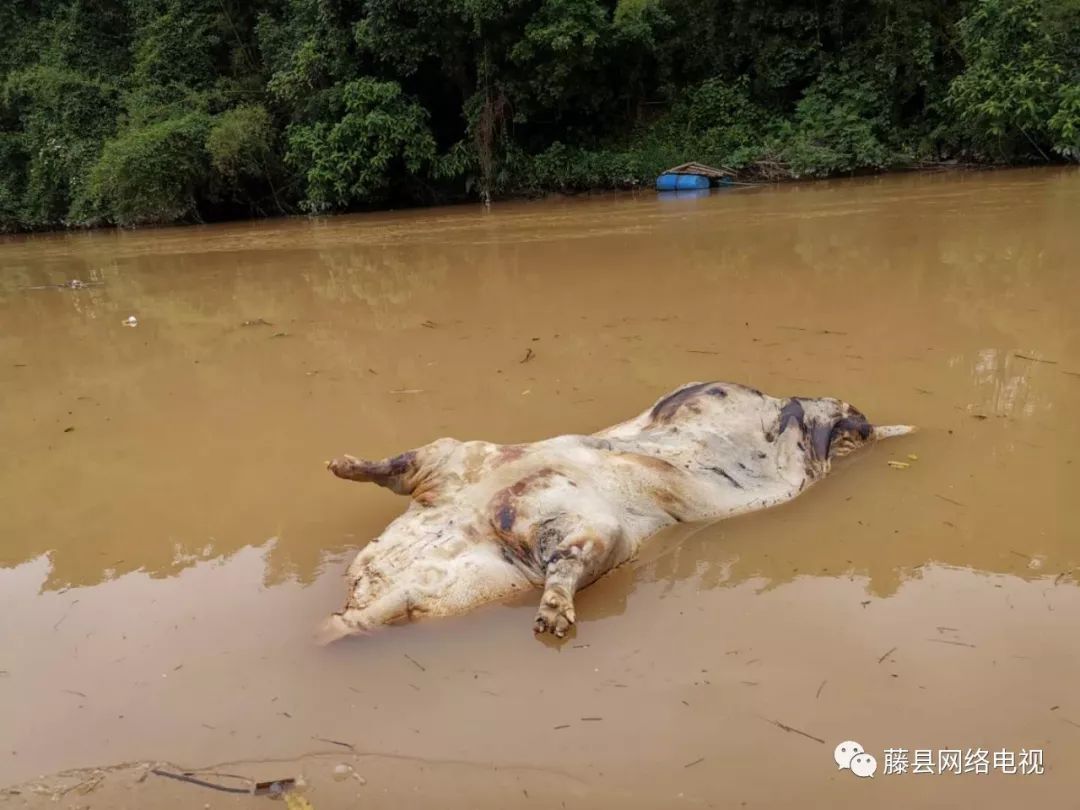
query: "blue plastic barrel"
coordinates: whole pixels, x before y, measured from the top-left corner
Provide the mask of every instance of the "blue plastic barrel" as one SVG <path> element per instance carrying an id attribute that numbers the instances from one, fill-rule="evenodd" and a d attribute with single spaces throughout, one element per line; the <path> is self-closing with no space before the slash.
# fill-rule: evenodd
<path id="1" fill-rule="evenodd" d="M 656 183 L 657 191 L 691 190 L 694 189 L 708 189 L 710 185 L 709 178 L 702 175 L 665 173 L 658 177 Z"/>

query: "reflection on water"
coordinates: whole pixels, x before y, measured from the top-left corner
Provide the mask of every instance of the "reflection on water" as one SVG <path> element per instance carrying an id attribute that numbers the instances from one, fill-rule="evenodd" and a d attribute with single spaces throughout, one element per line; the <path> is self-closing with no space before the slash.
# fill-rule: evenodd
<path id="1" fill-rule="evenodd" d="M 675 201 L 640 195 L 362 216 L 144 231 L 37 236 L 0 240 L 0 534 L 0 596 L 28 650 L 21 668 L 46 681 L 73 663 L 86 632 L 146 673 L 162 668 L 171 647 L 153 640 L 166 628 L 189 659 L 204 656 L 209 632 L 221 657 L 241 635 L 247 662 L 215 676 L 239 688 L 253 667 L 293 685 L 317 681 L 318 663 L 281 673 L 270 664 L 285 643 L 304 650 L 310 625 L 341 601 L 340 571 L 352 550 L 374 536 L 404 506 L 392 494 L 332 480 L 321 461 L 343 451 L 383 457 L 443 435 L 514 442 L 595 430 L 638 412 L 662 392 L 691 379 L 731 379 L 779 394 L 843 396 L 878 421 L 917 423 L 920 433 L 843 461 L 832 478 L 788 506 L 704 527 L 679 527 L 657 538 L 642 556 L 582 594 L 583 627 L 635 646 L 632 629 L 678 604 L 672 641 L 705 630 L 692 619 L 708 606 L 747 613 L 768 593 L 784 604 L 832 583 L 856 612 L 867 599 L 891 597 L 899 612 L 915 610 L 904 588 L 923 587 L 928 572 L 975 572 L 1034 589 L 1075 590 L 1078 521 L 1065 499 L 1079 489 L 1080 327 L 1077 323 L 1080 172 L 1022 171 L 972 175 L 912 176 L 740 190 Z M 422 639 L 427 653 L 466 670 L 469 657 L 485 657 L 491 634 L 525 644 L 530 607 L 524 603 L 451 623 L 443 630 L 408 628 L 365 647 L 377 678 L 397 678 L 382 657 Z M 149 604 L 158 605 L 141 620 L 148 651 L 137 656 L 95 625 L 111 615 L 117 639 Z M 12 775 L 69 761 L 42 748 L 39 758 L 11 764 Z M 75 279 L 102 284 L 80 290 L 26 288 Z M 370 728 L 408 745 L 374 716 Z M 197 737 L 177 730 L 184 745 L 197 748 Z M 77 610 L 50 630 L 76 598 Z M 356 661 L 340 651 L 343 673 Z"/>

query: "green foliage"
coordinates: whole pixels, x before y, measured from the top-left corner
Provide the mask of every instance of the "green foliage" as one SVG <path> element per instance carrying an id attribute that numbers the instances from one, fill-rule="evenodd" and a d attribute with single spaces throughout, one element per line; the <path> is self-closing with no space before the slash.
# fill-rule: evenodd
<path id="1" fill-rule="evenodd" d="M 63 224 L 72 201 L 77 194 L 103 142 L 115 124 L 116 94 L 114 88 L 63 68 L 40 65 L 8 74 L 3 85 L 0 106 L 10 129 L 6 134 L 7 147 L 0 161 L 3 171 L 6 203 L 2 207 L 5 220 L 29 224 L 35 227 L 54 227 Z"/>
<path id="2" fill-rule="evenodd" d="M 949 99 L 977 152 L 1002 160 L 1037 156 L 1045 160 L 1049 151 L 1077 160 L 1077 133 L 1080 128 L 1080 65 L 1076 38 L 1080 31 L 1080 3 L 1049 4 L 1035 0 L 980 0 L 974 9 L 959 25 L 960 40 L 967 67 L 951 84 Z"/>
<path id="3" fill-rule="evenodd" d="M 1074 82 L 1059 89 L 1057 109 L 1049 121 L 1049 128 L 1053 143 L 1053 150 L 1069 160 L 1080 162 L 1080 83 Z"/>
<path id="4" fill-rule="evenodd" d="M 10 133 L 0 133 L 0 232 L 16 229 L 28 219 L 22 214 L 22 203 L 25 192 L 25 182 L 28 158 L 19 137 Z"/>
<path id="5" fill-rule="evenodd" d="M 864 168 L 882 169 L 898 159 L 886 143 L 888 128 L 887 113 L 888 107 L 882 92 L 865 76 L 841 66 L 838 70 L 824 72 L 808 90 L 797 106 L 793 119 L 782 124 L 777 141 L 777 152 L 789 165 L 793 176 L 822 176 Z"/>
<path id="6" fill-rule="evenodd" d="M 1080 160 L 1080 0 L 257 0 L 43 0 L 0 5 L 0 190 L 0 229 L 33 229 L 84 223 L 136 224 L 305 210 L 318 212 L 384 204 L 650 184 L 658 172 L 686 159 L 735 167 L 777 178 L 879 170 L 925 158 L 958 156 L 984 161 Z"/>
<path id="7" fill-rule="evenodd" d="M 91 169 L 85 194 L 76 204 L 76 216 L 83 221 L 103 221 L 125 226 L 188 220 L 198 216 L 198 193 L 207 184 L 209 176 L 209 158 L 205 145 L 212 121 L 202 111 L 193 113 L 131 129 L 106 143 L 98 161 Z"/>
<path id="8" fill-rule="evenodd" d="M 241 105 L 224 112 L 216 118 L 207 136 L 206 145 L 212 167 L 221 177 L 233 180 L 245 177 L 258 177 L 264 174 L 273 154 L 274 130 L 269 114 L 262 105 Z"/>
<path id="9" fill-rule="evenodd" d="M 420 105 L 404 96 L 399 85 L 365 78 L 350 82 L 343 87 L 337 120 L 333 123 L 295 124 L 287 130 L 289 149 L 285 160 L 305 175 L 308 193 L 301 204 L 310 211 L 318 211 L 370 202 L 388 189 L 393 178 L 403 169 L 415 175 L 429 167 L 436 157 L 435 143 L 427 126 L 427 114 Z"/>
<path id="10" fill-rule="evenodd" d="M 605 8 L 596 0 L 543 0 L 536 12 L 526 25 L 521 38 L 510 50 L 510 59 L 516 66 L 525 68 L 527 97 L 540 108 L 553 109 L 576 103 L 594 108 L 602 99 L 603 94 L 595 80 L 602 63 L 597 57 L 610 33 L 610 22 Z"/>
<path id="11" fill-rule="evenodd" d="M 137 21 L 132 82 L 136 87 L 153 86 L 206 87 L 213 81 L 215 64 L 212 51 L 220 42 L 213 29 L 211 16 L 199 0 L 162 0 L 135 4 Z"/>

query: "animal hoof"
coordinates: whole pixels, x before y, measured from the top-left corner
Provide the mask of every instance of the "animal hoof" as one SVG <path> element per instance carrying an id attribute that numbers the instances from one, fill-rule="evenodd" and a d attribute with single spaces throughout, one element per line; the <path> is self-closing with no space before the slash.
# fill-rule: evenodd
<path id="1" fill-rule="evenodd" d="M 549 631 L 558 638 L 564 638 L 575 621 L 575 614 L 572 602 L 568 599 L 556 593 L 549 592 L 544 595 L 533 626 L 534 633 L 539 635 Z"/>

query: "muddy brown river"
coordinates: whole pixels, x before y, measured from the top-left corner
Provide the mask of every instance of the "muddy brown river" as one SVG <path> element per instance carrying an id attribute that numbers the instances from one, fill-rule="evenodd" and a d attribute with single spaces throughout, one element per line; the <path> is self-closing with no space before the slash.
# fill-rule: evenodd
<path id="1" fill-rule="evenodd" d="M 258 807 L 246 781 L 304 777 L 289 807 L 455 808 L 800 807 L 1075 807 L 1080 786 L 1080 319 L 1080 171 L 1028 170 L 972 174 L 908 175 L 717 192 L 705 197 L 621 196 L 203 227 L 5 238 L 0 244 L 0 779 L 0 803 L 16 807 Z M 841 396 L 879 422 L 917 424 L 921 431 L 845 459 L 831 478 L 788 505 L 706 526 L 682 526 L 654 538 L 644 554 L 578 595 L 576 627 L 564 642 L 532 636 L 536 594 L 459 618 L 423 622 L 319 648 L 313 629 L 344 601 L 346 564 L 406 503 L 384 490 L 334 480 L 322 462 L 344 452 L 380 458 L 445 435 L 513 442 L 595 430 L 634 415 L 676 384 L 713 379 L 740 381 L 777 395 Z M 836 767 L 833 747 L 852 739 L 878 759 L 873 779 Z M 913 772 L 917 752 L 928 751 L 933 772 Z M 160 775 L 185 772 L 226 791 Z M 959 775 L 939 752 L 961 751 Z"/>

